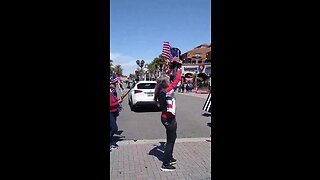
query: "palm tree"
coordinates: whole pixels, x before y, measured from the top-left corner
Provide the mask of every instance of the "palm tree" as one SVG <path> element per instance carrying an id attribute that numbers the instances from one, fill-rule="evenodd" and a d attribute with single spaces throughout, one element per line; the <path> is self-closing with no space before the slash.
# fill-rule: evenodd
<path id="1" fill-rule="evenodd" d="M 115 65 L 114 69 L 114 73 L 118 75 L 118 76 L 122 76 L 123 72 L 123 70 L 121 66 L 122 65 Z"/>
<path id="2" fill-rule="evenodd" d="M 147 66 L 148 72 L 154 76 L 156 76 L 156 73 L 157 69 L 155 61 L 150 62 L 152 63 L 147 64 Z"/>
<path id="3" fill-rule="evenodd" d="M 155 67 L 155 75 L 157 72 L 161 72 L 162 71 L 164 67 L 163 67 L 165 62 L 161 57 L 161 55 L 157 56 L 159 57 L 154 58 L 154 60 L 152 61 Z"/>
<path id="4" fill-rule="evenodd" d="M 135 72 L 136 77 L 141 77 L 142 74 L 143 76 L 143 70 L 141 69 L 137 69 Z"/>

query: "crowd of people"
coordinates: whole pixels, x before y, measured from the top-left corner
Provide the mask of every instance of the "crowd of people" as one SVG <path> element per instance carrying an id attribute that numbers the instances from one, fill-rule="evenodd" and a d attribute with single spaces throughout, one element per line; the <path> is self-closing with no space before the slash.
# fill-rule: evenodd
<path id="1" fill-rule="evenodd" d="M 177 137 L 177 132 L 176 109 L 176 99 L 174 93 L 178 87 L 178 92 L 185 92 L 183 91 L 190 92 L 193 88 L 191 82 L 181 83 L 181 72 L 180 67 L 178 63 L 172 63 L 167 73 L 159 77 L 156 81 L 157 83 L 155 89 L 154 100 L 159 102 L 161 111 L 162 111 L 160 119 L 166 131 L 167 140 L 164 152 L 164 156 L 162 165 L 160 169 L 163 171 L 174 171 L 176 168 L 172 165 L 176 164 L 177 160 L 173 156 L 174 145 Z M 119 83 L 120 89 L 123 89 L 122 84 L 117 77 L 112 77 L 110 80 L 110 152 L 118 148 L 117 144 L 111 141 L 114 135 L 118 130 L 117 122 L 117 118 L 121 112 L 122 108 L 121 104 L 123 101 L 123 96 L 118 97 L 116 90 L 117 83 L 118 85 Z M 205 108 L 208 108 L 207 104 Z"/>
<path id="2" fill-rule="evenodd" d="M 179 93 L 187 93 L 192 92 L 192 91 L 194 88 L 193 84 L 189 81 L 187 82 L 181 82 L 177 87 Z"/>

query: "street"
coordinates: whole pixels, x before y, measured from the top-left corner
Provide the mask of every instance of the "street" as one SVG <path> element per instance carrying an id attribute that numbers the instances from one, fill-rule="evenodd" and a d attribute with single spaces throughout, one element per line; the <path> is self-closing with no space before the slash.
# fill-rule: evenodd
<path id="1" fill-rule="evenodd" d="M 160 168 L 162 164 L 166 140 L 166 136 L 165 129 L 160 120 L 161 112 L 155 107 L 143 107 L 134 112 L 130 110 L 128 103 L 128 97 L 126 97 L 122 103 L 123 109 L 117 120 L 118 128 L 118 133 L 113 136 L 119 148 L 110 152 L 110 179 L 115 180 L 126 180 L 153 179 L 157 180 L 166 179 L 183 180 L 187 179 L 194 180 L 198 180 L 211 179 L 211 116 L 202 116 L 202 108 L 207 98 L 208 94 L 182 93 L 175 92 L 176 102 L 177 137 L 174 150 L 173 155 L 177 160 L 176 171 L 172 172 L 162 172 Z"/>
<path id="2" fill-rule="evenodd" d="M 128 102 L 128 97 L 125 98 L 122 104 L 123 109 L 119 116 L 117 120 L 118 128 L 118 132 L 115 136 L 116 141 L 129 140 L 160 139 L 165 139 L 166 137 L 165 129 L 160 120 L 161 112 L 156 110 L 156 108 L 152 107 L 144 107 L 139 109 L 135 112 L 131 111 Z M 175 95 L 177 100 L 176 118 L 177 122 L 177 138 L 194 138 L 211 137 L 211 117 L 202 116 L 202 107 L 206 99 L 207 94 L 197 94 L 193 93 L 185 94 L 186 93 L 181 94 L 176 91 Z"/>

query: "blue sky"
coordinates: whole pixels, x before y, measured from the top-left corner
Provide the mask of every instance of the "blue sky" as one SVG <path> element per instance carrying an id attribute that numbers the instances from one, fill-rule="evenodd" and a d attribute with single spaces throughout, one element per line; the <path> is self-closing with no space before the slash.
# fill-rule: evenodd
<path id="1" fill-rule="evenodd" d="M 114 65 L 119 64 L 124 68 L 124 76 L 134 72 L 138 67 L 135 62 L 137 59 L 146 61 L 147 63 L 152 61 L 156 57 L 161 54 L 163 42 L 168 41 L 171 46 L 179 48 L 183 54 L 184 53 L 203 43 L 211 43 L 211 0 L 110 0 L 110 58 L 114 61 Z"/>

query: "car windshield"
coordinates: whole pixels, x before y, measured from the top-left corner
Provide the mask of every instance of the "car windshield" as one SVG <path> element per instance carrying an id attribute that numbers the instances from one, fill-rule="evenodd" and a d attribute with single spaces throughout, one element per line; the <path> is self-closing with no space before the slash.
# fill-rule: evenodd
<path id="1" fill-rule="evenodd" d="M 156 83 L 141 83 L 137 85 L 137 88 L 140 89 L 155 89 Z"/>

